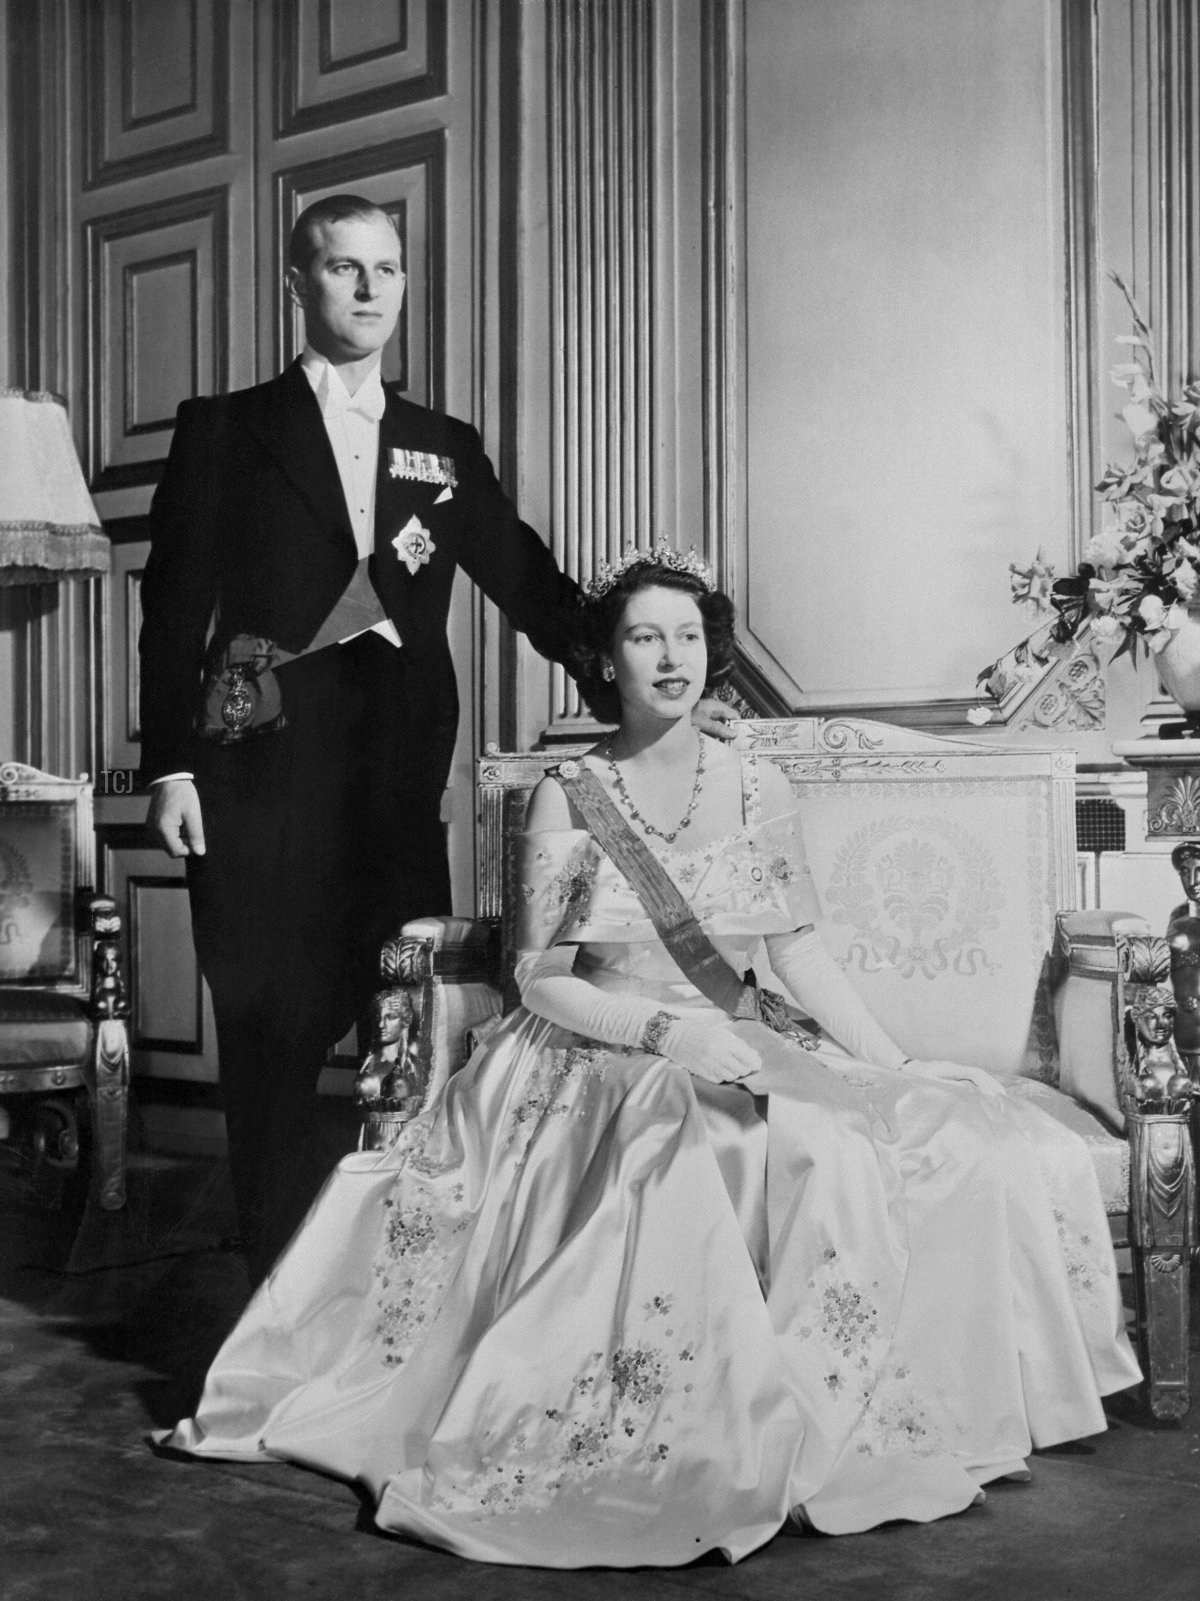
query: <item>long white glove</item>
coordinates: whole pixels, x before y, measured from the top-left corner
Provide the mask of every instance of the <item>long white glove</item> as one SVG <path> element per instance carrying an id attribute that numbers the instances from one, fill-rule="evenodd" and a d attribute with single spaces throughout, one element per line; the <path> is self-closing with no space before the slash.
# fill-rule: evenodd
<path id="1" fill-rule="evenodd" d="M 543 951 L 523 952 L 517 959 L 514 974 L 524 1006 L 533 1013 L 585 1037 L 610 1044 L 639 1047 L 648 1022 L 666 1009 L 640 997 L 609 993 L 573 973 L 576 946 L 558 945 Z M 689 1020 L 686 1014 L 677 1015 L 659 1037 L 657 1052 L 700 1077 L 715 1083 L 737 1081 L 761 1068 L 761 1056 L 729 1023 L 714 1023 L 710 1014 Z"/>
<path id="2" fill-rule="evenodd" d="M 985 1095 L 1003 1098 L 1005 1092 L 1001 1083 L 984 1069 L 946 1061 L 907 1059 L 872 1016 L 862 1000 L 824 946 L 816 930 L 810 927 L 796 934 L 767 936 L 765 941 L 773 971 L 784 982 L 795 1001 L 852 1055 L 882 1068 L 902 1069 L 909 1075 L 934 1081 L 969 1083 Z"/>
<path id="3" fill-rule="evenodd" d="M 829 954 L 815 928 L 807 927 L 793 934 L 766 936 L 765 943 L 773 970 L 799 1006 L 852 1055 L 877 1067 L 898 1069 L 904 1065 L 905 1055 L 875 1020 L 847 978 Z"/>

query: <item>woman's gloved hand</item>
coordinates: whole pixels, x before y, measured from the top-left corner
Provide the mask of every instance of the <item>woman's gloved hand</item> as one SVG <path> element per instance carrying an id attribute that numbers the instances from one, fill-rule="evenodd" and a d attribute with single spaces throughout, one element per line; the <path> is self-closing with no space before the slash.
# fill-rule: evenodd
<path id="1" fill-rule="evenodd" d="M 588 1039 L 654 1051 L 712 1083 L 737 1081 L 761 1067 L 761 1056 L 722 1016 L 714 1020 L 711 1011 L 697 1016 L 677 1015 L 642 997 L 608 993 L 573 972 L 576 947 L 563 945 L 540 951 L 523 951 L 517 959 L 515 975 L 524 1005 L 531 1011 Z M 653 1048 L 643 1038 L 649 1025 L 658 1023 Z"/>
<path id="2" fill-rule="evenodd" d="M 1002 1084 L 992 1075 L 985 1070 L 975 1067 L 942 1060 L 926 1060 L 912 1059 L 904 1064 L 903 1071 L 912 1076 L 935 1081 L 966 1083 L 972 1085 L 983 1095 L 995 1098 L 1003 1098 L 1006 1093 Z"/>
<path id="3" fill-rule="evenodd" d="M 762 1067 L 761 1055 L 730 1024 L 711 1021 L 711 1017 L 700 1019 L 680 1017 L 665 1030 L 661 1043 L 661 1053 L 696 1076 L 713 1083 L 738 1082 Z"/>

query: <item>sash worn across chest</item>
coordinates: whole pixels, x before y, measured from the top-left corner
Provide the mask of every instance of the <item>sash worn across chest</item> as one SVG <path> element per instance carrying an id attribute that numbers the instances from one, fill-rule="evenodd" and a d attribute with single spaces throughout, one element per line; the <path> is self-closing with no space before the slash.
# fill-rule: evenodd
<path id="1" fill-rule="evenodd" d="M 570 761 L 550 770 L 583 818 L 592 837 L 635 890 L 669 954 L 699 993 L 734 1019 L 757 1020 L 809 1049 L 817 1048 L 815 1027 L 794 1015 L 781 995 L 759 987 L 752 971 L 741 979 L 708 939 L 677 886 L 643 840 L 629 827 L 594 774 L 583 763 Z"/>

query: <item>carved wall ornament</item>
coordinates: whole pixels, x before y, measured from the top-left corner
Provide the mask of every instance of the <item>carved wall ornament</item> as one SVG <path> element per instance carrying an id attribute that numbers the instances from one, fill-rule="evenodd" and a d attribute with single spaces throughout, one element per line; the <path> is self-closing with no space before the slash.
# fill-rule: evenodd
<path id="1" fill-rule="evenodd" d="M 855 932 L 844 961 L 871 973 L 889 967 L 906 979 L 919 975 L 931 979 L 948 970 L 964 975 L 996 972 L 999 967 L 986 948 L 985 935 L 1000 926 L 997 914 L 1005 904 L 994 862 L 982 839 L 943 818 L 908 814 L 878 820 L 855 832 L 837 853 L 825 897 L 834 921 L 852 924 Z"/>
<path id="2" fill-rule="evenodd" d="M 818 756 L 813 758 L 783 759 L 778 762 L 780 769 L 794 782 L 802 780 L 807 781 L 837 782 L 843 779 L 875 774 L 885 777 L 904 777 L 931 776 L 945 771 L 945 764 L 937 758 L 884 756 L 876 757 L 844 757 L 835 755 L 831 758 Z"/>
<path id="3" fill-rule="evenodd" d="M 1080 730 L 1104 728 L 1106 706 L 1106 683 L 1103 663 L 1093 650 L 1081 650 L 1078 654 L 1066 660 L 1044 685 L 1034 699 L 1030 710 L 1018 725 L 1022 729 L 1033 727 L 1050 729 L 1062 727 Z"/>
<path id="4" fill-rule="evenodd" d="M 743 719 L 752 719 L 758 715 L 757 709 L 728 681 L 717 688 L 716 698 L 733 709 L 737 716 Z"/>
<path id="5" fill-rule="evenodd" d="M 1186 834 L 1200 831 L 1200 777 L 1190 773 L 1183 774 L 1170 781 L 1161 791 L 1154 781 L 1156 775 L 1151 772 L 1151 803 L 1148 814 L 1147 835 L 1173 835 Z"/>
<path id="6" fill-rule="evenodd" d="M 842 720 L 825 722 L 820 726 L 819 737 L 822 747 L 832 752 L 840 752 L 848 749 L 863 750 L 875 750 L 880 748 L 884 743 L 882 738 L 872 738 L 858 723 Z"/>

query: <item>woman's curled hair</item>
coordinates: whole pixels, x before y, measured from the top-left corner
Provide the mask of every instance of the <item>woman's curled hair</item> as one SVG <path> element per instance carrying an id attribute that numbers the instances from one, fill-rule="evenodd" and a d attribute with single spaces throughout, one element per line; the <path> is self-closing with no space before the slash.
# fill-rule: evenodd
<path id="1" fill-rule="evenodd" d="M 734 660 L 734 611 L 729 597 L 719 590 L 711 590 L 696 576 L 648 562 L 627 569 L 600 595 L 583 599 L 577 637 L 572 648 L 568 665 L 576 679 L 581 694 L 592 715 L 601 723 L 616 724 L 620 717 L 620 698 L 615 683 L 603 679 L 603 666 L 611 658 L 615 634 L 630 597 L 641 590 L 654 587 L 677 590 L 693 597 L 701 614 L 708 658 L 705 694 L 711 694 L 730 675 Z"/>

